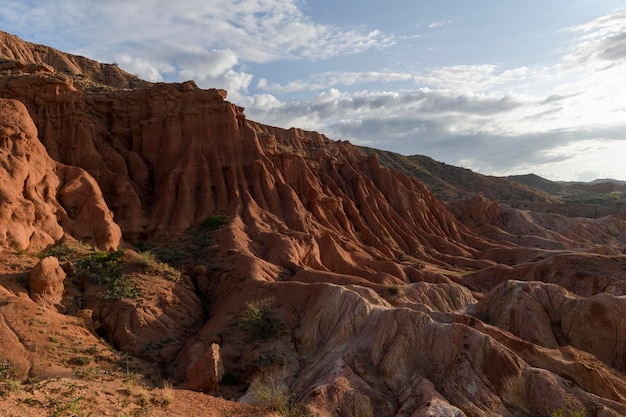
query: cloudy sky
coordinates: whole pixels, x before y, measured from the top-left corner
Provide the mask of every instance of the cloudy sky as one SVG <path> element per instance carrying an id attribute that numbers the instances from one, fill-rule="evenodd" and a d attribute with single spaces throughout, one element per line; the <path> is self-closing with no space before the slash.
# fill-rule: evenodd
<path id="1" fill-rule="evenodd" d="M 177 0 L 38 0 L 0 0 L 0 29 L 31 41 L 106 62 L 116 62 L 124 69 L 151 81 L 180 81 L 193 79 L 202 87 L 227 88 L 230 101 L 246 108 L 248 119 L 286 128 L 293 126 L 324 133 L 331 138 L 402 153 L 428 155 L 437 160 L 492 175 L 535 173 L 553 180 L 587 180 L 610 177 L 626 180 L 626 7 L 623 0 L 529 0 L 513 2 L 498 0 L 385 0 Z"/>

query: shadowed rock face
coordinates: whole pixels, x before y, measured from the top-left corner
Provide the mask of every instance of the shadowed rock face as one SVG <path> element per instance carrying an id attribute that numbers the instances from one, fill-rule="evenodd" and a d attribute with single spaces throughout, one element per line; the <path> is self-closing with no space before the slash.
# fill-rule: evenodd
<path id="1" fill-rule="evenodd" d="M 80 239 L 90 238 L 105 249 L 118 246 L 120 229 L 126 241 L 173 242 L 175 237 L 195 239 L 197 250 L 183 254 L 193 283 L 142 282 L 143 302 L 103 301 L 97 291 L 85 290 L 93 324 L 121 350 L 161 363 L 161 368 L 183 386 L 240 396 L 247 382 L 262 376 L 287 389 L 318 416 L 547 416 L 552 409 L 583 410 L 590 416 L 626 416 L 623 303 L 626 292 L 626 261 L 620 249 L 626 228 L 622 219 L 587 220 L 569 219 L 508 209 L 481 198 L 448 207 L 436 200 L 422 183 L 379 166 L 378 161 L 347 142 L 335 142 L 317 133 L 271 127 L 247 120 L 241 108 L 225 100 L 225 91 L 200 89 L 192 82 L 177 84 L 133 83 L 122 74 L 114 82 L 83 69 L 98 65 L 66 56 L 83 78 L 59 72 L 57 58 L 47 60 L 5 40 L 11 59 L 33 60 L 32 64 L 9 62 L 0 81 L 0 92 L 10 117 L 2 119 L 4 176 L 18 184 L 1 190 L 11 203 L 2 212 L 6 243 L 28 248 L 34 238 L 21 237 L 26 229 L 44 245 L 70 233 Z M 267 308 L 266 334 L 248 333 L 241 323 L 252 301 Z M 219 216 L 228 223 L 207 235 L 197 234 L 200 225 Z M 163 328 L 173 338 L 164 349 L 146 353 L 147 342 L 161 342 Z M 26 159 L 39 158 L 40 163 L 13 168 Z M 32 172 L 39 172 L 32 192 L 28 187 Z M 30 204 L 35 208 L 23 215 L 17 208 Z M 217 383 L 228 375 L 233 388 Z M 31 143 L 27 151 L 18 147 L 22 143 Z"/>

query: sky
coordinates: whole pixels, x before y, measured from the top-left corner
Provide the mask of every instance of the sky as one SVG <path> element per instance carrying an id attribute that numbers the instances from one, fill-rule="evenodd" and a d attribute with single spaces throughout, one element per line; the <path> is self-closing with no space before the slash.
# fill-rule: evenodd
<path id="1" fill-rule="evenodd" d="M 498 0 L 365 0 L 357 1 L 339 0 L 106 0 L 0 0 L 0 29 L 26 40 L 112 64 L 150 81 L 183 81 L 194 79 L 200 87 L 228 89 L 228 100 L 244 108 L 248 119 L 275 126 L 319 131 L 332 139 L 411 155 L 418 154 L 488 175 L 510 175 L 534 173 L 550 180 L 589 181 L 598 178 L 626 179 L 626 6 L 622 0 L 529 0 L 513 2 Z"/>

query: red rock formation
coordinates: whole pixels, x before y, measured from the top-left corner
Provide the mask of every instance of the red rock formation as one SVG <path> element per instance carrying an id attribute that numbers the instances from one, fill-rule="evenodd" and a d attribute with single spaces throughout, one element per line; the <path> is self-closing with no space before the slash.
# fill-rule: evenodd
<path id="1" fill-rule="evenodd" d="M 64 233 L 63 225 L 68 226 L 65 231 L 104 249 L 114 248 L 119 245 L 121 234 L 119 228 L 112 222 L 112 215 L 105 205 L 96 183 L 82 170 L 61 165 L 51 159 L 37 137 L 37 130 L 23 104 L 18 101 L 1 99 L 0 104 L 0 159 L 2 163 L 0 167 L 0 176 L 3 180 L 0 186 L 0 246 L 13 246 L 24 249 L 39 249 L 60 239 Z M 74 226 L 76 215 L 80 218 L 82 224 L 78 228 Z"/>
<path id="2" fill-rule="evenodd" d="M 626 324 L 623 319 L 626 312 L 626 299 L 605 293 L 582 298 L 570 293 L 560 286 L 538 282 L 507 281 L 493 290 L 479 303 L 472 308 L 473 314 L 485 322 L 512 333 L 532 343 L 550 348 L 568 345 L 593 354 L 608 365 L 623 372 L 626 370 L 626 352 L 623 341 L 626 336 Z"/>
<path id="3" fill-rule="evenodd" d="M 478 196 L 468 200 L 462 200 L 447 204 L 450 209 L 460 221 L 482 235 L 495 240 L 507 241 L 520 246 L 531 246 L 547 250 L 578 249 L 595 249 L 606 254 L 618 254 L 622 252 L 623 245 L 626 240 L 626 222 L 622 219 L 611 216 L 599 218 L 577 218 L 551 213 L 543 213 L 511 208 L 499 204 L 492 200 Z"/>
<path id="4" fill-rule="evenodd" d="M 168 281 L 158 274 L 133 274 L 143 297 L 107 300 L 99 286 L 85 284 L 86 307 L 96 328 L 120 349 L 149 360 L 161 361 L 177 382 L 198 389 L 222 391 L 220 360 L 226 373 L 240 376 L 230 395 L 255 378 L 267 377 L 289 390 L 319 416 L 396 416 L 400 415 L 535 416 L 559 409 L 580 409 L 593 416 L 626 415 L 622 328 L 625 260 L 613 238 L 622 234 L 620 222 L 593 223 L 509 210 L 479 198 L 450 208 L 436 200 L 424 185 L 397 172 L 387 170 L 347 142 L 333 142 L 322 135 L 297 129 L 284 130 L 247 121 L 241 108 L 226 101 L 224 91 L 199 89 L 195 84 L 141 84 L 125 90 L 93 73 L 74 78 L 58 72 L 58 60 L 45 61 L 27 47 L 18 58 L 36 60 L 31 63 L 9 62 L 0 67 L 0 96 L 22 100 L 36 124 L 40 139 L 57 165 L 44 155 L 37 167 L 52 166 L 51 186 L 35 188 L 36 201 L 56 207 L 47 217 L 16 215 L 6 230 L 36 230 L 42 242 L 53 242 L 65 230 L 80 238 L 90 237 L 101 246 L 115 247 L 115 226 L 106 215 L 109 206 L 127 241 L 172 242 L 175 237 L 195 239 L 193 249 L 183 255 L 194 277 L 194 283 Z M 252 301 L 265 301 L 272 326 L 270 337 L 253 339 L 239 323 Z M 0 218 L 17 213 L 24 195 L 3 190 L 15 203 Z M 45 152 L 6 153 L 7 165 Z M 198 232 L 205 220 L 222 226 L 206 235 Z M 35 139 L 33 125 L 10 130 Z M 67 57 L 79 69 L 98 66 Z M 10 132 L 5 150 L 21 142 Z M 206 311 L 208 318 L 200 330 L 196 327 Z M 6 242 L 21 242 L 12 231 Z M 100 186 L 106 205 L 99 198 L 96 185 Z"/>
<path id="5" fill-rule="evenodd" d="M 61 52 L 48 46 L 29 43 L 5 32 L 0 31 L 0 56 L 10 60 L 17 61 L 17 66 L 32 65 L 38 66 L 37 70 L 49 73 L 58 72 L 59 74 L 76 76 L 80 79 L 92 80 L 99 83 L 119 88 L 129 88 L 148 85 L 149 83 L 127 73 L 123 71 L 115 64 L 102 64 L 87 58 Z M 8 63 L 5 67 L 15 67 L 16 63 Z"/>
<path id="6" fill-rule="evenodd" d="M 58 259 L 52 256 L 43 259 L 33 268 L 29 274 L 29 287 L 31 298 L 36 302 L 53 305 L 61 303 L 64 288 L 63 281 L 67 276 L 59 264 Z"/>
<path id="7" fill-rule="evenodd" d="M 224 375 L 224 369 L 220 354 L 219 344 L 213 343 L 206 348 L 200 341 L 190 348 L 189 355 L 195 356 L 188 361 L 194 365 L 188 369 L 186 377 L 187 383 L 186 389 L 199 390 L 207 392 L 215 391 L 218 387 Z"/>
<path id="8" fill-rule="evenodd" d="M 86 283 L 84 307 L 91 312 L 91 317 L 98 332 L 106 336 L 119 349 L 164 365 L 172 361 L 184 343 L 188 335 L 194 332 L 205 315 L 201 302 L 192 289 L 182 278 L 173 278 L 157 267 L 145 266 L 141 256 L 129 250 L 124 253 L 125 269 L 117 284 L 102 286 L 92 282 Z"/>

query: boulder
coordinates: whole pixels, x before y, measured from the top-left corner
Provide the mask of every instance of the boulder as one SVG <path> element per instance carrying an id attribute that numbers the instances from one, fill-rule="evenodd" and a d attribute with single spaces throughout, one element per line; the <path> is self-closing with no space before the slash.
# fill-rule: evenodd
<path id="1" fill-rule="evenodd" d="M 187 371 L 187 380 L 185 386 L 186 389 L 198 390 L 208 392 L 213 391 L 216 389 L 224 374 L 224 368 L 220 353 L 220 345 L 213 343 L 206 347 L 203 343 L 199 342 L 192 346 L 187 351 L 189 365 Z"/>
<path id="2" fill-rule="evenodd" d="M 43 259 L 30 271 L 28 280 L 31 298 L 37 303 L 55 305 L 61 303 L 63 294 L 64 287 L 63 282 L 66 276 L 56 257 L 50 256 Z"/>

